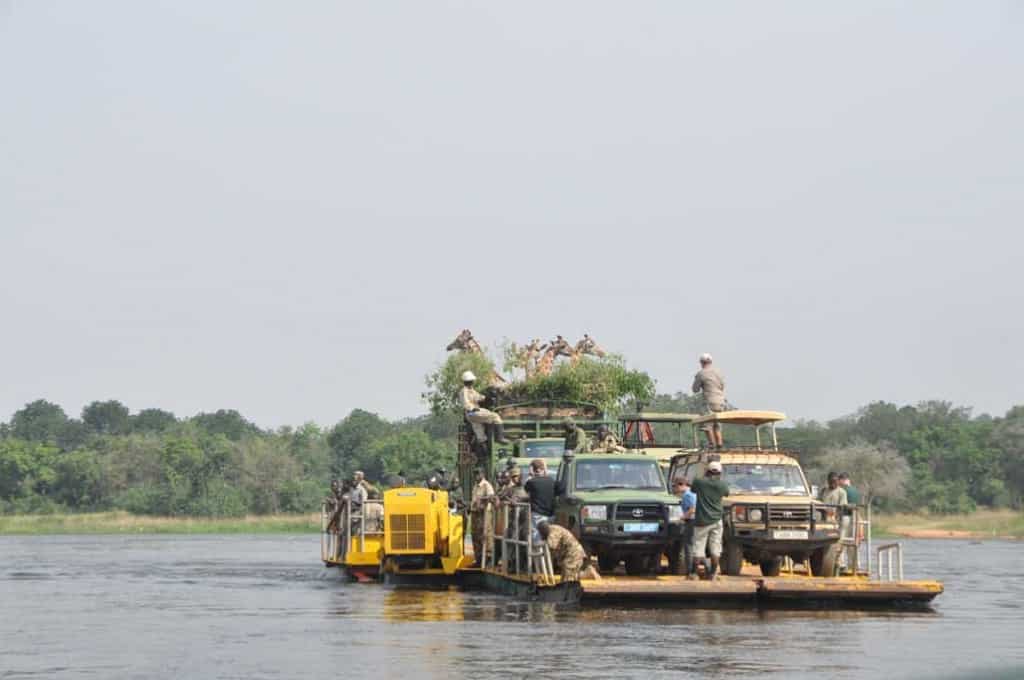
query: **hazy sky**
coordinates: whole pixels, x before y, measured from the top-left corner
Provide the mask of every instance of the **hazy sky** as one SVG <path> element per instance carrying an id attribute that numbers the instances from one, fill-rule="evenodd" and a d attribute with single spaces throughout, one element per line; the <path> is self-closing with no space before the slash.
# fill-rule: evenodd
<path id="1" fill-rule="evenodd" d="M 424 379 L 459 329 L 469 326 L 484 343 L 587 333 L 653 375 L 662 391 L 688 389 L 700 351 L 713 352 L 737 406 L 782 409 L 795 419 L 840 417 L 873 400 L 949 399 L 995 415 L 1024 400 L 1024 257 L 1024 8 L 1016 2 L 823 3 L 545 2 L 38 2 L 0 2 L 0 421 L 36 397 L 58 401 L 74 416 L 92 399 L 118 398 L 134 410 L 158 406 L 182 415 L 233 407 L 263 426 L 336 421 L 356 406 L 394 417 L 419 414 Z"/>

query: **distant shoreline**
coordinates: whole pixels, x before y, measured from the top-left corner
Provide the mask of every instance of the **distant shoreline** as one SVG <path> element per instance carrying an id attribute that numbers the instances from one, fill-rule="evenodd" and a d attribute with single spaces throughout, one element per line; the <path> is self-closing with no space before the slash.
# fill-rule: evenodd
<path id="1" fill-rule="evenodd" d="M 0 515 L 0 535 L 184 534 L 314 534 L 320 531 L 320 513 L 257 515 L 233 518 L 180 517 L 158 517 L 132 514 L 124 511 L 37 515 Z M 876 513 L 873 519 L 873 534 L 878 538 L 1024 540 L 1024 513 L 1007 510 L 980 510 L 970 515 L 884 514 Z"/>
<path id="2" fill-rule="evenodd" d="M 884 536 L 923 539 L 951 539 L 1020 540 L 1024 539 L 1024 513 L 1010 510 L 994 510 L 984 509 L 968 515 L 891 514 L 893 515 L 877 514 L 873 517 L 873 533 L 877 536 Z"/>
<path id="3" fill-rule="evenodd" d="M 250 516 L 233 518 L 179 517 L 160 517 L 137 515 L 122 511 L 111 512 L 39 515 L 0 515 L 0 535 L 70 535 L 111 534 L 119 535 L 142 534 L 307 534 L 320 532 L 320 513 Z"/>

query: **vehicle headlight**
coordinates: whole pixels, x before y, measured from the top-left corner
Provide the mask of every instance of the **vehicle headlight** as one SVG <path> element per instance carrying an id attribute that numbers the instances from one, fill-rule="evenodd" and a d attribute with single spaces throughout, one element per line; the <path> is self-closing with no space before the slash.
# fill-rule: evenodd
<path id="1" fill-rule="evenodd" d="M 584 520 L 588 520 L 602 521 L 607 519 L 607 506 L 603 505 L 584 505 L 581 511 L 581 516 Z"/>
<path id="2" fill-rule="evenodd" d="M 753 522 L 762 521 L 763 517 L 763 511 L 758 508 L 751 508 L 748 513 L 749 520 Z"/>
<path id="3" fill-rule="evenodd" d="M 733 511 L 734 519 L 741 522 L 746 521 L 747 511 L 746 506 L 734 506 Z"/>
<path id="4" fill-rule="evenodd" d="M 834 522 L 836 518 L 836 512 L 834 508 L 825 508 L 818 510 L 818 520 L 824 522 Z"/>
<path id="5" fill-rule="evenodd" d="M 683 512 L 681 506 L 675 505 L 670 505 L 668 508 L 668 517 L 669 521 L 681 521 L 683 518 Z"/>

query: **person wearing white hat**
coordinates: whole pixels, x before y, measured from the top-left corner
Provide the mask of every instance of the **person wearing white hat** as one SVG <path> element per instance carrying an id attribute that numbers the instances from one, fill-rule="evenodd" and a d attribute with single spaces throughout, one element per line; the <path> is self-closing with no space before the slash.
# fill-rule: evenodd
<path id="1" fill-rule="evenodd" d="M 480 403 L 484 401 L 485 397 L 474 389 L 476 378 L 472 371 L 467 370 L 462 375 L 463 387 L 460 391 L 459 399 L 466 418 L 472 426 L 477 439 L 481 440 L 485 439 L 483 426 L 488 425 L 493 426 L 496 442 L 508 445 L 509 441 L 505 435 L 501 418 L 496 413 L 481 407 Z"/>
<path id="2" fill-rule="evenodd" d="M 692 552 L 693 558 L 689 576 L 691 580 L 698 578 L 696 574 L 698 561 L 703 560 L 706 554 L 710 556 L 711 566 L 709 573 L 713 581 L 718 579 L 719 560 L 722 550 L 723 522 L 723 509 L 722 498 L 729 495 L 729 486 L 721 480 L 722 464 L 718 461 L 710 461 L 707 466 L 704 477 L 694 478 L 690 489 L 697 495 L 697 500 L 694 523 Z"/>
<path id="3" fill-rule="evenodd" d="M 724 379 L 714 366 L 711 355 L 707 353 L 702 353 L 699 358 L 701 368 L 695 376 L 692 387 L 693 393 L 702 393 L 707 413 L 726 411 L 726 403 L 724 391 L 725 387 Z M 716 423 L 703 427 L 708 440 L 709 447 L 723 448 L 723 438 L 720 424 Z"/>

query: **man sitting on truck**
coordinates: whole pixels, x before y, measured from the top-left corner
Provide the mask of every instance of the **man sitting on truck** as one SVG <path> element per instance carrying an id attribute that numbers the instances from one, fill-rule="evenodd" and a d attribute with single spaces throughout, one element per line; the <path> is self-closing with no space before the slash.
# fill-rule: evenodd
<path id="1" fill-rule="evenodd" d="M 476 377 L 472 372 L 467 370 L 462 375 L 463 387 L 460 391 L 459 398 L 466 419 L 473 427 L 474 433 L 479 440 L 483 439 L 483 426 L 491 425 L 494 431 L 496 442 L 507 445 L 510 441 L 505 437 L 502 420 L 497 414 L 479 406 L 486 398 L 474 389 Z"/>
<path id="2" fill-rule="evenodd" d="M 562 422 L 563 429 L 565 433 L 565 450 L 577 453 L 588 453 L 590 448 L 589 441 L 584 430 L 576 424 L 574 420 L 570 417 L 565 417 Z"/>
<path id="3" fill-rule="evenodd" d="M 592 446 L 592 452 L 599 453 L 619 453 L 626 452 L 625 447 L 621 446 L 618 440 L 607 425 L 603 424 L 597 428 L 594 442 Z"/>

